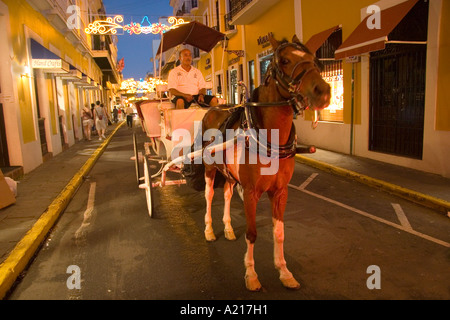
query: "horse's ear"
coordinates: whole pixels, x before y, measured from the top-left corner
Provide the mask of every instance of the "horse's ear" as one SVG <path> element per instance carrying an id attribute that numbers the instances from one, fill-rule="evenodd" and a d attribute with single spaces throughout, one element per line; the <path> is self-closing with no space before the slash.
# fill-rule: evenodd
<path id="1" fill-rule="evenodd" d="M 274 38 L 272 33 L 270 32 L 268 35 L 269 42 L 270 42 L 274 50 L 279 46 L 280 42 L 279 42 Z"/>
<path id="2" fill-rule="evenodd" d="M 297 36 L 295 33 L 292 39 L 293 44 L 294 43 L 301 44 L 301 42 Z"/>

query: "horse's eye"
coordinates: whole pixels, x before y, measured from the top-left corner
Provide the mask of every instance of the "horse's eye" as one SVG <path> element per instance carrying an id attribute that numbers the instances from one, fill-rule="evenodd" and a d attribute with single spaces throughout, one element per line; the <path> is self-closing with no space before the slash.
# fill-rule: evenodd
<path id="1" fill-rule="evenodd" d="M 290 63 L 290 62 L 287 58 L 283 58 L 282 60 L 281 58 L 281 63 L 282 65 L 286 65 Z"/>

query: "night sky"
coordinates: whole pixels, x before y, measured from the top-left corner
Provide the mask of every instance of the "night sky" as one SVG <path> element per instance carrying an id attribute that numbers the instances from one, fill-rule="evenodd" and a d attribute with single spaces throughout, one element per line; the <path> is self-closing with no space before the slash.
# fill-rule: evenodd
<path id="1" fill-rule="evenodd" d="M 154 39 L 160 39 L 160 36 L 151 34 L 129 35 L 127 32 L 123 33 L 119 28 L 118 33 L 123 34 L 118 36 L 118 61 L 124 56 L 125 67 L 123 71 L 123 79 L 133 78 L 137 80 L 144 78 L 147 72 L 153 72 L 153 63 L 149 61 L 152 56 L 152 43 Z M 132 22 L 141 23 L 146 15 L 150 23 L 157 23 L 159 17 L 167 17 L 173 15 L 173 8 L 169 5 L 170 1 L 166 0 L 103 0 L 107 16 L 114 15 L 124 15 L 123 26 Z"/>

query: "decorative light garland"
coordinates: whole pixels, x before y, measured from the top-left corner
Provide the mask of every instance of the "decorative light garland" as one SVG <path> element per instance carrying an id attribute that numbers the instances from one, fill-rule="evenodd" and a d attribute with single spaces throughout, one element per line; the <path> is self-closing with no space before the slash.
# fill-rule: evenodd
<path id="1" fill-rule="evenodd" d="M 137 81 L 132 78 L 121 81 L 121 85 L 120 90 L 124 90 L 126 94 L 146 93 L 155 92 L 156 90 L 156 86 L 159 85 L 167 84 L 168 83 L 164 81 L 159 79 L 153 78 L 141 79 Z"/>
<path id="2" fill-rule="evenodd" d="M 171 17 L 168 18 L 168 22 L 172 25 L 168 26 L 161 23 L 156 23 L 150 24 L 147 16 L 146 15 L 140 23 L 132 23 L 125 25 L 120 25 L 123 21 L 123 16 L 119 15 L 114 16 L 106 18 L 106 20 L 97 20 L 89 24 L 87 28 L 85 28 L 85 33 L 90 34 L 98 34 L 102 35 L 109 34 L 117 35 L 117 29 L 122 29 L 131 35 L 134 34 L 161 34 L 166 32 L 172 29 L 177 29 L 180 25 L 188 23 L 181 18 Z M 144 26 L 145 21 L 149 25 Z"/>

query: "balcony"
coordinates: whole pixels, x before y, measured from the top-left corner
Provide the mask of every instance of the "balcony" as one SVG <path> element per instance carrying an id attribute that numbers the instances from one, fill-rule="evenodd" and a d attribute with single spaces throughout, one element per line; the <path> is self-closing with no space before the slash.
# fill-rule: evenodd
<path id="1" fill-rule="evenodd" d="M 274 5 L 281 0 L 230 0 L 230 10 L 226 17 L 228 17 L 230 25 L 244 25 L 249 24 L 255 20 L 260 16 L 266 12 Z"/>
<path id="2" fill-rule="evenodd" d="M 86 35 L 78 29 L 74 28 L 69 28 L 67 24 L 69 18 L 71 14 L 67 12 L 69 6 L 76 5 L 76 0 L 28 0 L 31 6 L 45 17 L 56 30 L 63 34 L 65 38 L 73 44 L 77 50 L 79 50 L 83 53 L 89 52 L 89 47 L 87 46 Z M 80 28 L 84 31 L 84 25 Z"/>
<path id="3" fill-rule="evenodd" d="M 111 36 L 107 35 L 106 36 L 94 35 L 92 39 L 93 39 L 92 51 L 92 55 L 96 63 L 102 71 L 104 75 L 106 81 L 116 84 L 120 83 L 120 78 L 119 74 L 117 70 L 117 50 L 115 45 L 112 41 Z"/>

